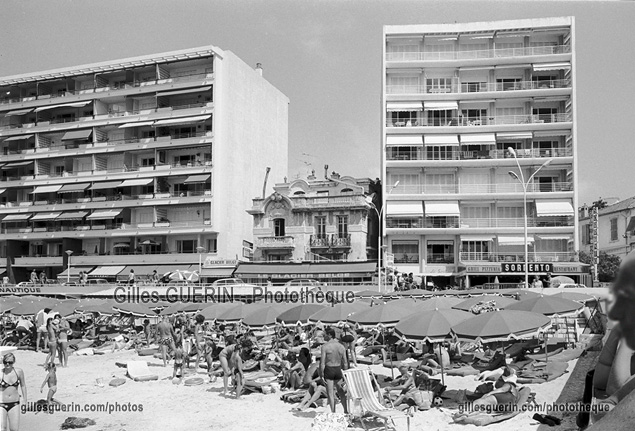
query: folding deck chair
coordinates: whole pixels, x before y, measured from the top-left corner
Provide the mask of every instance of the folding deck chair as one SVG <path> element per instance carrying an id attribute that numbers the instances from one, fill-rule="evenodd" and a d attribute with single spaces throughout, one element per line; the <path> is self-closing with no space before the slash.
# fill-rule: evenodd
<path id="1" fill-rule="evenodd" d="M 382 398 L 380 391 L 374 392 L 371 380 L 371 373 L 369 369 L 357 368 L 343 371 L 344 377 L 347 387 L 347 397 L 349 402 L 358 398 L 361 402 L 362 416 L 369 415 L 380 419 L 384 421 L 384 427 L 387 431 L 389 420 L 396 429 L 395 418 L 405 418 L 407 421 L 407 429 L 410 430 L 410 417 L 404 413 L 393 408 L 388 408 L 381 403 Z M 361 418 L 359 418 L 365 430 L 367 428 Z"/>

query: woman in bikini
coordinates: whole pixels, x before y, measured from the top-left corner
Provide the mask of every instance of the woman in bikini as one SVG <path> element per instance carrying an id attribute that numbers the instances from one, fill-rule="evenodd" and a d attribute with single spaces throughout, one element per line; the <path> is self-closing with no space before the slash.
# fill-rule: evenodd
<path id="1" fill-rule="evenodd" d="M 58 339 L 58 334 L 59 330 L 58 325 L 56 319 L 48 318 L 47 323 L 48 342 L 49 352 L 44 363 L 45 365 L 51 362 L 55 362 L 55 356 L 57 351 Z"/>
<path id="2" fill-rule="evenodd" d="M 60 314 L 56 314 L 55 319 L 59 321 L 58 334 L 58 347 L 60 364 L 62 367 L 66 367 L 68 362 L 68 355 L 67 351 L 68 345 L 68 335 L 72 332 L 69 323 L 66 319 L 62 319 Z"/>
<path id="3" fill-rule="evenodd" d="M 18 431 L 19 427 L 19 420 L 21 412 L 19 407 L 20 401 L 20 395 L 18 391 L 18 386 L 20 386 L 22 398 L 22 402 L 25 406 L 27 402 L 27 392 L 23 370 L 14 367 L 15 361 L 15 357 L 12 353 L 8 353 L 3 356 L 3 365 L 2 376 L 0 382 L 1 399 L 0 406 L 0 424 L 2 424 L 2 430 L 6 429 L 9 431 Z"/>
<path id="4" fill-rule="evenodd" d="M 251 340 L 244 340 L 239 344 L 233 344 L 224 348 L 219 355 L 219 359 L 223 370 L 223 374 L 224 388 L 223 395 L 227 395 L 227 384 L 230 376 L 235 376 L 236 380 L 236 398 L 239 398 L 242 391 L 243 381 L 244 377 L 242 367 L 242 359 L 241 355 L 243 350 L 248 350 L 252 345 Z"/>
<path id="5" fill-rule="evenodd" d="M 204 340 L 205 331 L 203 327 L 205 319 L 202 315 L 198 314 L 195 318 L 196 323 L 194 330 L 194 336 L 196 340 L 196 347 L 197 353 L 196 358 L 195 369 L 198 369 L 199 363 L 202 358 L 204 358 L 205 348 L 205 338 Z"/>

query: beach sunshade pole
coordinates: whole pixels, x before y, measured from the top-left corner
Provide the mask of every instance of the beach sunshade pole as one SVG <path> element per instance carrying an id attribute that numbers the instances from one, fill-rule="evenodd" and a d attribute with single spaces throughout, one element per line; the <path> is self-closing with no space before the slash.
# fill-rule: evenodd
<path id="1" fill-rule="evenodd" d="M 443 362 L 442 347 L 442 343 L 438 343 L 439 345 L 439 355 L 440 353 L 439 359 L 440 357 L 441 375 L 442 385 L 445 385 L 444 380 L 444 367 Z"/>

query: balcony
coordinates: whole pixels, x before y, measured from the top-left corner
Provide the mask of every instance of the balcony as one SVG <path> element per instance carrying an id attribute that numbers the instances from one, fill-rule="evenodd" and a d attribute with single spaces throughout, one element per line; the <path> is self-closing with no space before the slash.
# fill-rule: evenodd
<path id="1" fill-rule="evenodd" d="M 553 114 L 538 114 L 516 115 L 506 115 L 482 117 L 458 117 L 450 119 L 432 118 L 424 118 L 417 120 L 404 121 L 399 119 L 387 118 L 386 125 L 388 127 L 404 128 L 415 127 L 444 127 L 459 126 L 463 127 L 484 126 L 513 125 L 541 124 L 550 123 L 563 123 L 572 121 L 572 114 L 568 113 L 557 113 Z"/>
<path id="2" fill-rule="evenodd" d="M 451 264 L 455 263 L 454 260 L 454 253 L 427 253 L 427 263 L 432 264 Z"/>
<path id="3" fill-rule="evenodd" d="M 490 49 L 484 50 L 461 50 L 449 52 L 386 52 L 386 61 L 405 62 L 430 61 L 465 60 L 478 59 L 509 58 L 535 56 L 565 54 L 571 53 L 571 46 L 567 45 L 557 45 L 553 46 L 526 47 Z"/>
<path id="4" fill-rule="evenodd" d="M 392 192 L 393 195 L 398 195 L 411 194 L 415 195 L 426 194 L 481 194 L 504 193 L 523 193 L 523 186 L 519 183 L 492 183 L 488 184 L 448 184 L 436 185 L 432 184 L 428 185 L 423 184 L 417 185 L 405 185 L 399 184 Z M 569 192 L 573 191 L 573 182 L 561 182 L 537 183 L 528 184 L 527 193 L 534 193 L 563 192 Z"/>
<path id="5" fill-rule="evenodd" d="M 262 237 L 258 238 L 257 246 L 258 248 L 275 249 L 287 249 L 295 247 L 295 238 L 292 236 L 275 236 L 271 237 Z"/>
<path id="6" fill-rule="evenodd" d="M 571 88 L 571 79 L 551 79 L 553 80 L 531 81 L 518 81 L 511 83 L 469 82 L 462 83 L 454 82 L 450 85 L 437 86 L 425 85 L 386 85 L 386 94 L 402 95 L 413 94 L 437 94 L 460 93 L 497 92 L 532 90 L 541 90 Z"/>
<path id="7" fill-rule="evenodd" d="M 335 234 L 333 235 L 311 235 L 310 240 L 310 248 L 350 248 L 351 242 L 350 234 L 342 235 Z"/>
<path id="8" fill-rule="evenodd" d="M 346 208 L 351 208 L 368 207 L 369 205 L 366 200 L 366 196 L 356 195 L 349 196 L 335 196 L 313 197 L 290 197 L 294 205 L 294 209 L 311 208 L 339 208 L 337 207 Z"/>
<path id="9" fill-rule="evenodd" d="M 508 150 L 501 149 L 457 150 L 448 149 L 447 151 L 433 150 L 428 150 L 423 147 L 407 147 L 390 147 L 386 149 L 386 160 L 410 161 L 437 160 L 469 160 L 492 159 L 513 159 Z M 518 149 L 516 152 L 518 158 L 538 158 L 573 157 L 573 150 L 570 148 L 551 148 L 549 149 Z"/>
<path id="10" fill-rule="evenodd" d="M 459 252 L 460 261 L 465 262 L 524 262 L 524 253 L 483 252 Z M 529 252 L 528 257 L 530 262 L 572 262 L 576 261 L 576 253 L 572 252 Z"/>
<path id="11" fill-rule="evenodd" d="M 76 224 L 68 224 L 62 225 L 58 222 L 50 222 L 43 226 L 27 226 L 27 225 L 7 227 L 6 223 L 2 223 L 1 234 L 41 233 L 72 232 L 81 232 L 85 233 L 89 231 L 118 231 L 125 230 L 123 231 L 154 230 L 160 228 L 170 228 L 171 230 L 186 229 L 201 229 L 208 228 L 212 225 L 209 220 L 202 222 L 169 222 L 169 221 L 142 223 L 114 223 L 111 221 L 92 221 L 81 221 Z M 131 236 L 135 233 L 131 231 Z"/>
<path id="12" fill-rule="evenodd" d="M 461 228 L 467 227 L 468 228 L 520 228 L 524 227 L 524 219 L 520 218 L 461 218 L 460 223 Z M 562 216 L 564 217 L 544 217 L 528 218 L 527 223 L 528 227 L 573 227 L 574 223 L 573 218 Z"/>

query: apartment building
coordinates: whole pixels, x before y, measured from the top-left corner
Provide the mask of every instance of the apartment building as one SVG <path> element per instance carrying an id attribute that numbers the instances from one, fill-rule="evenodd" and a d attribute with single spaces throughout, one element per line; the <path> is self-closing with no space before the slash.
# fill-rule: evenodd
<path id="1" fill-rule="evenodd" d="M 635 196 L 622 201 L 618 201 L 599 210 L 597 218 L 597 243 L 599 250 L 614 255 L 618 256 L 622 259 L 635 249 Z M 592 236 L 591 232 L 592 228 L 592 216 L 590 207 L 583 206 L 579 210 L 580 244 L 581 250 L 590 253 L 591 249 Z"/>
<path id="2" fill-rule="evenodd" d="M 386 203 L 385 232 L 389 252 L 394 254 L 396 270 L 420 274 L 440 286 L 460 284 L 467 286 L 493 282 L 520 282 L 524 274 L 524 243 L 528 245 L 528 262 L 531 277 L 549 272 L 577 277 L 586 270 L 577 261 L 576 211 L 577 197 L 574 18 L 570 17 L 453 24 L 384 26 L 382 101 L 382 165 Z M 526 198 L 527 237 L 524 233 L 524 198 Z"/>
<path id="3" fill-rule="evenodd" d="M 235 273 L 244 278 L 258 283 L 270 278 L 276 283 L 290 278 L 315 278 L 329 282 L 357 282 L 370 281 L 376 268 L 376 260 L 378 241 L 378 215 L 381 210 L 381 183 L 365 178 L 342 176 L 334 172 L 328 178 L 325 170 L 325 179 L 318 179 L 313 173 L 306 179 L 301 178 L 275 185 L 273 194 L 267 197 L 253 199 L 253 206 L 247 212 L 253 216 L 254 250 L 253 262 L 241 264 Z"/>
<path id="4" fill-rule="evenodd" d="M 86 271 L 90 277 L 118 277 L 132 269 L 140 276 L 175 269 L 197 269 L 200 262 L 213 273 L 215 265 L 234 267 L 244 256 L 244 244 L 252 241 L 251 219 L 244 211 L 260 188 L 266 167 L 271 167 L 272 176 L 280 181 L 286 175 L 288 144 L 288 98 L 263 78 L 260 65 L 253 69 L 231 52 L 211 46 L 190 49 L 0 78 L 0 249 L 2 265 L 16 282 L 23 281 L 31 270 L 44 271 L 49 278 Z"/>

